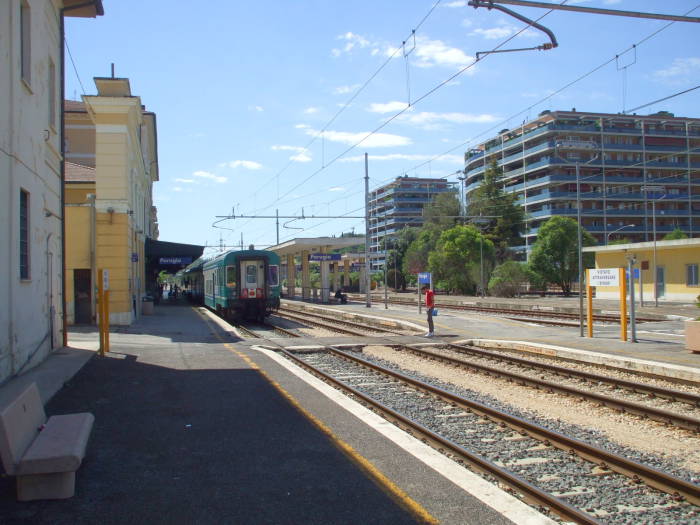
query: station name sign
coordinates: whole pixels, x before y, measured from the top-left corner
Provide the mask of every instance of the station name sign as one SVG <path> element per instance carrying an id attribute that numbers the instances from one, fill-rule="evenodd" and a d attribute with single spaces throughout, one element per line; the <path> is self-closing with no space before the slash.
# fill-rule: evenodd
<path id="1" fill-rule="evenodd" d="M 190 264 L 192 261 L 192 257 L 159 257 L 159 264 L 164 265 L 175 265 Z"/>
<path id="2" fill-rule="evenodd" d="M 589 269 L 589 286 L 595 287 L 600 286 L 615 287 L 619 287 L 620 283 L 619 276 L 619 268 L 609 268 L 605 269 Z"/>
<path id="3" fill-rule="evenodd" d="M 309 255 L 309 260 L 314 262 L 331 261 L 341 261 L 341 254 L 338 253 L 332 254 L 315 253 Z"/>

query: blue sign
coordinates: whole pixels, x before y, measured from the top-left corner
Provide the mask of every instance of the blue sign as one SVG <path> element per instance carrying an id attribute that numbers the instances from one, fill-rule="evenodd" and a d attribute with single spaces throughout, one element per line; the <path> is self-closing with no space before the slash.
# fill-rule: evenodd
<path id="1" fill-rule="evenodd" d="M 131 261 L 134 262 L 138 262 L 138 253 L 136 252 L 132 252 L 131 257 Z"/>
<path id="2" fill-rule="evenodd" d="M 638 268 L 634 268 L 633 271 L 634 279 L 640 279 L 640 269 Z M 626 277 L 629 281 L 629 271 L 627 270 L 625 271 L 626 275 Z"/>
<path id="3" fill-rule="evenodd" d="M 192 263 L 192 257 L 159 257 L 159 264 L 164 265 L 186 265 Z"/>
<path id="4" fill-rule="evenodd" d="M 431 273 L 429 272 L 422 272 L 418 274 L 418 280 L 419 284 L 430 284 L 431 280 Z"/>
<path id="5" fill-rule="evenodd" d="M 341 254 L 331 254 L 313 253 L 315 254 L 310 254 L 309 259 L 311 261 L 319 262 L 324 261 L 341 261 Z"/>

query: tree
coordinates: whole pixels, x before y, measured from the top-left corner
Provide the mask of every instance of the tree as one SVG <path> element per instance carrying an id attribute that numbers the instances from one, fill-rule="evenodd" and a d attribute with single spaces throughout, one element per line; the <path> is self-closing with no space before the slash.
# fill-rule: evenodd
<path id="1" fill-rule="evenodd" d="M 444 192 L 434 196 L 430 203 L 424 206 L 423 210 L 424 224 L 424 228 L 438 228 L 442 230 L 450 228 L 459 222 L 460 204 L 456 193 L 450 192 Z"/>
<path id="2" fill-rule="evenodd" d="M 479 279 L 481 267 L 480 260 L 481 249 L 483 248 L 484 267 L 486 276 L 491 267 L 494 254 L 494 246 L 492 242 L 484 237 L 478 229 L 470 225 L 465 226 L 459 225 L 443 232 L 437 240 L 436 249 L 428 256 L 429 268 L 433 275 L 434 282 L 449 290 L 464 293 L 474 292 Z"/>
<path id="3" fill-rule="evenodd" d="M 505 297 L 514 297 L 519 293 L 523 285 L 527 284 L 530 278 L 526 263 L 515 262 L 511 260 L 503 263 L 496 267 L 493 272 L 488 287 L 490 295 Z"/>
<path id="4" fill-rule="evenodd" d="M 406 252 L 403 263 L 403 271 L 407 274 L 414 274 L 428 270 L 428 258 L 430 254 L 434 249 L 441 232 L 435 228 L 422 228 L 419 232 L 417 237 L 409 246 Z"/>
<path id="5" fill-rule="evenodd" d="M 680 228 L 676 227 L 674 230 L 663 237 L 663 240 L 675 240 L 684 239 L 688 238 L 687 234 L 684 233 Z"/>
<path id="6" fill-rule="evenodd" d="M 570 295 L 572 282 L 578 277 L 578 223 L 570 217 L 554 216 L 541 226 L 538 231 L 537 241 L 533 247 L 530 259 L 531 269 L 544 278 L 547 282 L 559 285 L 566 296 Z M 582 246 L 591 246 L 597 244 L 595 239 L 588 231 L 582 230 Z M 583 253 L 583 259 L 584 267 L 594 267 L 594 255 L 590 253 Z"/>
<path id="7" fill-rule="evenodd" d="M 467 212 L 470 217 L 476 216 L 491 217 L 484 220 L 481 228 L 487 238 L 491 240 L 496 247 L 496 257 L 498 261 L 505 261 L 508 257 L 508 247 L 518 245 L 520 241 L 520 235 L 524 228 L 524 209 L 516 203 L 518 197 L 513 193 L 504 193 L 502 180 L 503 174 L 502 170 L 494 160 L 485 171 L 482 183 L 470 196 Z"/>

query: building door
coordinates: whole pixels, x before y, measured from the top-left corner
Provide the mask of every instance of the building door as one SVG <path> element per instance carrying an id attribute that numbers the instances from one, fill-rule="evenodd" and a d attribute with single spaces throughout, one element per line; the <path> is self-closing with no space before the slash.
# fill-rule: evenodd
<path id="1" fill-rule="evenodd" d="M 91 307 L 92 303 L 91 292 L 91 269 L 74 269 L 74 300 L 75 324 L 92 324 L 92 316 Z"/>
<path id="2" fill-rule="evenodd" d="M 657 287 L 658 297 L 665 297 L 665 268 L 662 266 L 657 266 Z"/>

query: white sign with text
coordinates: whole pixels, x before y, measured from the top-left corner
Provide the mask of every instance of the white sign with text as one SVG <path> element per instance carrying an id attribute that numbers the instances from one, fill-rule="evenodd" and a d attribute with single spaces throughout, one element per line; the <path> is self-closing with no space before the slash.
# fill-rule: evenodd
<path id="1" fill-rule="evenodd" d="M 619 268 L 609 268 L 605 269 L 589 269 L 589 286 L 595 287 L 600 286 L 607 286 L 611 287 L 620 285 L 619 276 Z"/>

